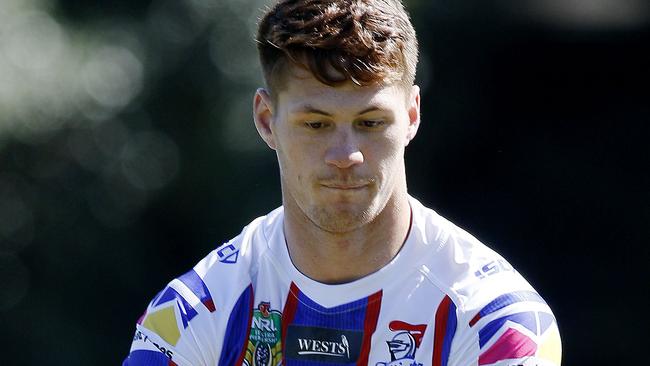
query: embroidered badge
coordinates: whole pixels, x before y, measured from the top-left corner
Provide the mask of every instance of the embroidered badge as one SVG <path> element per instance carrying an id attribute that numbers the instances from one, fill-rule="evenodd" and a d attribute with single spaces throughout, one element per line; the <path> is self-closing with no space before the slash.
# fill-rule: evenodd
<path id="1" fill-rule="evenodd" d="M 425 324 L 414 325 L 400 321 L 392 321 L 389 325 L 390 331 L 398 331 L 391 340 L 387 341 L 388 348 L 391 355 L 391 362 L 378 362 L 375 366 L 423 366 L 415 360 L 415 354 L 421 342 L 426 326 Z"/>
<path id="2" fill-rule="evenodd" d="M 281 364 L 282 359 L 281 324 L 281 312 L 277 310 L 272 310 L 269 302 L 261 302 L 255 310 L 254 309 L 251 327 L 248 345 L 244 361 L 244 365 L 249 366 L 277 366 Z"/>

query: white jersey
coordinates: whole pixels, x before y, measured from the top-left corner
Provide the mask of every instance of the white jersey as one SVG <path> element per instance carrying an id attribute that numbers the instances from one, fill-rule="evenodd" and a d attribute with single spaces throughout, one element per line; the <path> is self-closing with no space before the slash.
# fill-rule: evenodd
<path id="1" fill-rule="evenodd" d="M 555 318 L 546 302 L 507 261 L 469 234 L 410 197 L 412 220 L 409 234 L 398 255 L 388 264 L 376 272 L 350 283 L 330 285 L 317 282 L 305 276 L 294 267 L 288 253 L 283 232 L 283 207 L 251 222 L 238 236 L 216 249 L 185 274 L 174 280 L 154 298 L 137 324 L 130 353 L 123 365 L 300 366 L 346 365 L 393 366 L 459 366 L 482 365 L 515 366 L 559 366 L 561 355 L 560 337 Z"/>

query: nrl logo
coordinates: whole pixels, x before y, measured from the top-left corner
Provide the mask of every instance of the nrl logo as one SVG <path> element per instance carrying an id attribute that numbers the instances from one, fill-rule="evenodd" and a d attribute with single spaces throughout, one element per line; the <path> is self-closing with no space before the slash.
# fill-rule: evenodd
<path id="1" fill-rule="evenodd" d="M 281 313 L 271 308 L 270 302 L 259 302 L 258 308 L 254 310 L 251 326 L 248 345 L 245 356 L 244 365 L 249 366 L 277 366 L 281 364 L 282 357 L 281 326 Z"/>
<path id="2" fill-rule="evenodd" d="M 261 302 L 258 306 L 258 310 L 256 310 L 252 320 L 251 328 L 261 331 L 258 333 L 273 333 L 277 332 L 280 328 L 280 324 L 276 324 L 276 320 L 278 320 L 278 317 L 271 317 L 270 302 Z M 278 314 L 280 312 L 274 311 Z"/>

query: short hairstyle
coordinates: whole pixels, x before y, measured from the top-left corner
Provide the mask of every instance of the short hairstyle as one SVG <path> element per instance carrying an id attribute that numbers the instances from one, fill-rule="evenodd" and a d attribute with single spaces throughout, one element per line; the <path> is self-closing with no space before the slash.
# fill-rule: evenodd
<path id="1" fill-rule="evenodd" d="M 336 86 L 349 81 L 359 85 L 403 83 L 407 87 L 413 86 L 418 59 L 418 46 L 415 31 L 400 0 L 280 0 L 262 16 L 258 28 L 257 45 L 265 81 L 271 92 L 282 86 L 288 65 L 294 65 L 310 71 L 316 79 L 327 85 Z"/>

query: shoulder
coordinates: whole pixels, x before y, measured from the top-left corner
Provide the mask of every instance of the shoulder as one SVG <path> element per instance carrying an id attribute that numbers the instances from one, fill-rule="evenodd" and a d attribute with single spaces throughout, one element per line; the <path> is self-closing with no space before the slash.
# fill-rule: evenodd
<path id="1" fill-rule="evenodd" d="M 232 288 L 241 288 L 250 284 L 252 278 L 256 276 L 260 261 L 269 248 L 269 232 L 282 224 L 283 211 L 281 207 L 266 215 L 257 218 L 244 227 L 240 234 L 216 248 L 199 262 L 193 269 L 203 280 L 208 288 L 219 292 L 228 291 Z"/>
<path id="2" fill-rule="evenodd" d="M 144 315 L 138 320 L 136 333 L 129 358 L 131 364 L 140 364 L 132 360 L 144 354 L 148 355 L 160 352 L 177 364 L 212 364 L 218 360 L 220 365 L 234 363 L 240 356 L 239 352 L 232 350 L 240 350 L 245 340 L 241 330 L 246 329 L 252 307 L 253 297 L 252 279 L 256 274 L 258 263 L 268 248 L 267 232 L 272 226 L 280 224 L 282 212 L 280 208 L 263 217 L 259 217 L 243 228 L 241 233 L 212 251 L 190 270 L 169 282 L 153 299 L 149 304 Z"/>
<path id="3" fill-rule="evenodd" d="M 427 255 L 422 255 L 425 275 L 442 291 L 448 294 L 457 306 L 462 309 L 472 307 L 474 302 L 488 293 L 499 293 L 514 289 L 523 289 L 532 290 L 531 286 L 509 263 L 506 259 L 464 230 L 432 210 L 424 206 L 415 200 L 412 200 L 413 214 L 413 234 L 418 236 L 418 242 L 422 242 Z"/>
<path id="4" fill-rule="evenodd" d="M 256 274 L 260 260 L 265 254 L 268 249 L 268 232 L 273 226 L 281 225 L 282 213 L 282 207 L 264 216 L 258 217 L 243 228 L 240 234 L 219 246 L 202 259 L 188 272 L 171 281 L 167 287 L 175 290 L 184 297 L 193 299 L 195 304 L 197 299 L 205 306 L 223 307 L 234 301 L 251 283 Z"/>
<path id="5" fill-rule="evenodd" d="M 475 362 L 498 365 L 501 359 L 518 359 L 524 364 L 559 365 L 561 349 L 557 322 L 551 309 L 542 297 L 506 259 L 470 234 L 431 210 L 419 205 L 419 230 L 431 248 L 423 267 L 425 274 L 450 300 L 456 329 L 451 351 L 456 357 L 449 360 L 451 365 Z"/>

